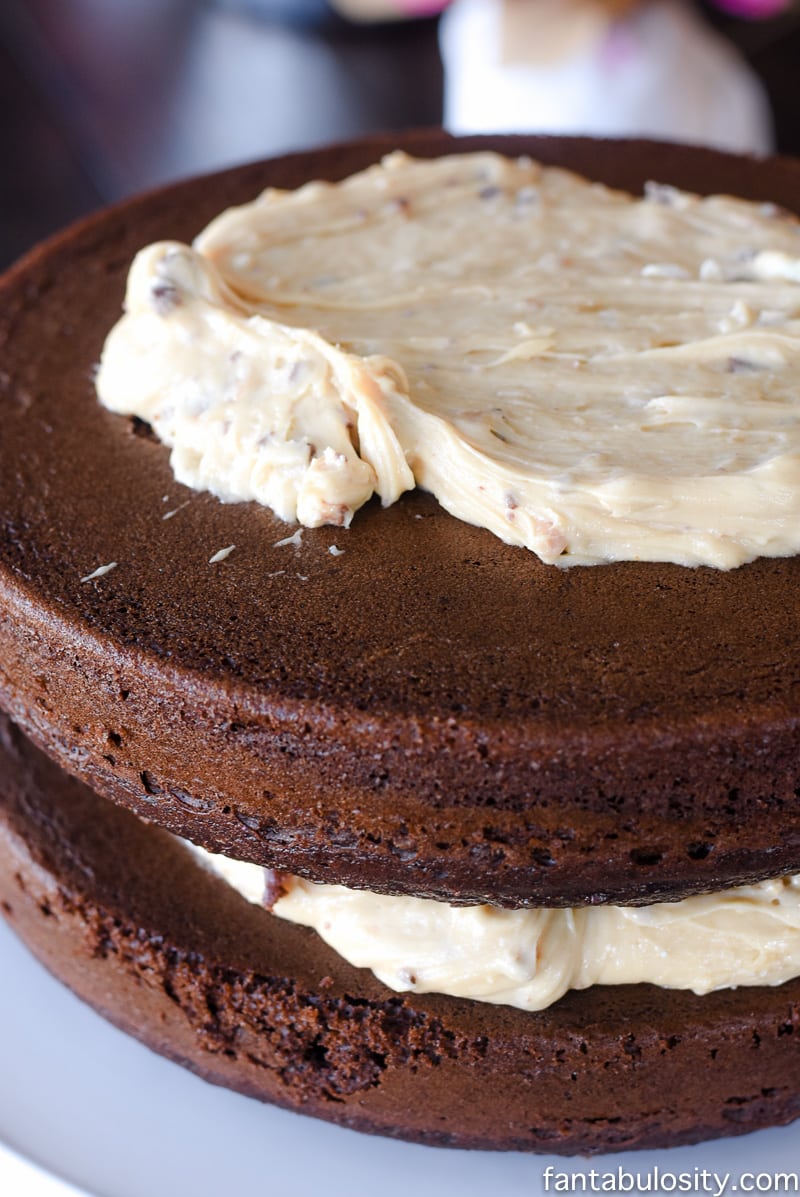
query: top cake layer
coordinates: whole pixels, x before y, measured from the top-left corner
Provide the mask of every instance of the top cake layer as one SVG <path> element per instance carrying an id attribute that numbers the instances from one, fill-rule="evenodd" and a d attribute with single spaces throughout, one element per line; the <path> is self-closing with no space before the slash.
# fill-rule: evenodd
<path id="1" fill-rule="evenodd" d="M 266 185 L 293 187 L 311 178 L 339 178 L 376 160 L 391 144 L 377 140 L 241 169 L 162 191 L 103 214 L 33 254 L 4 279 L 0 309 L 0 357 L 3 433 L 0 443 L 0 689 L 3 703 L 53 755 L 111 797 L 214 850 L 353 886 L 507 905 L 653 901 L 800 869 L 795 681 L 800 657 L 797 558 L 760 560 L 732 572 L 637 562 L 562 572 L 448 515 L 426 496 L 408 496 L 386 512 L 368 505 L 349 529 L 293 530 L 253 503 L 226 505 L 175 484 L 164 449 L 139 425 L 98 408 L 91 379 L 105 336 L 119 313 L 127 267 L 141 245 L 160 239 L 190 240 L 221 208 L 250 199 Z M 640 143 L 498 139 L 491 146 L 537 157 L 635 191 L 649 178 L 705 193 L 727 191 L 800 209 L 800 167 Z M 420 156 L 485 145 L 430 135 L 406 139 L 405 146 Z"/>

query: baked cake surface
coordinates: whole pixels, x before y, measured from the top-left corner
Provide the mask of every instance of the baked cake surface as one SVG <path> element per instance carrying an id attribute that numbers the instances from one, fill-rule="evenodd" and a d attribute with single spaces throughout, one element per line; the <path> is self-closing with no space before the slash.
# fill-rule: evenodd
<path id="1" fill-rule="evenodd" d="M 101 214 L 35 252 L 4 277 L 0 290 L 0 700 L 40 746 L 111 799 L 216 851 L 357 887 L 507 905 L 653 901 L 800 870 L 797 685 L 800 644 L 799 559 L 760 560 L 730 572 L 642 562 L 560 571 L 446 514 L 426 495 L 409 495 L 387 512 L 370 505 L 349 530 L 305 529 L 298 543 L 284 543 L 294 530 L 252 504 L 226 504 L 176 485 L 164 450 L 141 426 L 98 407 L 92 377 L 106 333 L 119 313 L 127 267 L 139 246 L 161 238 L 191 239 L 222 207 L 251 198 L 267 184 L 291 188 L 313 177 L 339 178 L 375 160 L 398 141 L 375 140 L 256 165 L 163 190 Z M 501 137 L 490 146 L 577 169 L 594 178 L 638 192 L 650 177 L 700 192 L 731 192 L 800 210 L 800 166 L 648 144 Z M 405 148 L 421 156 L 488 144 L 427 133 L 402 139 Z M 229 544 L 237 551 L 213 565 L 209 560 Z"/>

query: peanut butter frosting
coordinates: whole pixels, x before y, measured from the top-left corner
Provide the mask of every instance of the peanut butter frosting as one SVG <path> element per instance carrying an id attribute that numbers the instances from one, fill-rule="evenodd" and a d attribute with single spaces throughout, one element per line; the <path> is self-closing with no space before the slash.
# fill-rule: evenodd
<path id="1" fill-rule="evenodd" d="M 416 485 L 432 492 L 449 512 L 561 566 L 619 560 L 655 560 L 730 568 L 759 556 L 790 556 L 800 549 L 800 432 L 797 366 L 800 347 L 800 234 L 795 220 L 773 206 L 718 196 L 703 198 L 654 183 L 640 199 L 532 161 L 479 152 L 424 161 L 396 153 L 340 184 L 313 182 L 293 192 L 268 190 L 257 201 L 221 214 L 190 246 L 164 241 L 141 252 L 129 276 L 125 315 L 107 340 L 96 384 L 104 405 L 147 421 L 168 446 L 177 479 L 227 500 L 257 500 L 291 523 L 345 525 L 373 494 L 387 505 Z"/>
<path id="2" fill-rule="evenodd" d="M 800 974 L 800 875 L 782 877 L 713 894 L 694 895 L 675 902 L 638 907 L 608 905 L 567 909 L 545 908 L 506 910 L 488 905 L 459 906 L 407 896 L 388 896 L 281 874 L 278 885 L 270 871 L 194 847 L 203 862 L 254 904 L 267 904 L 279 917 L 314 929 L 340 956 L 355 966 L 369 968 L 385 984 L 396 991 L 431 992 L 534 1011 L 547 1008 L 570 990 L 602 985 L 646 983 L 703 994 L 737 986 L 780 985 Z"/>

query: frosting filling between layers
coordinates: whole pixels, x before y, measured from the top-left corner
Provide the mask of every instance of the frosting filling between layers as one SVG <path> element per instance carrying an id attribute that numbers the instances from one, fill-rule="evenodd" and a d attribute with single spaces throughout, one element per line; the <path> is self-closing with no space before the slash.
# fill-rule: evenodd
<path id="1" fill-rule="evenodd" d="M 142 251 L 129 274 L 125 314 L 106 342 L 96 386 L 104 405 L 148 421 L 170 449 L 177 479 L 228 500 L 258 500 L 289 522 L 345 525 L 374 493 L 387 505 L 416 484 L 432 492 L 449 512 L 557 564 L 640 559 L 730 567 L 762 555 L 785 555 L 800 551 L 800 388 L 800 235 L 797 222 L 773 207 L 718 196 L 704 199 L 654 184 L 639 201 L 558 169 L 484 153 L 417 162 L 400 153 L 340 184 L 312 183 L 292 193 L 272 191 L 219 217 L 190 246 L 164 242 Z"/>
<path id="2" fill-rule="evenodd" d="M 396 991 L 431 992 L 531 1010 L 544 1009 L 570 990 L 599 985 L 646 983 L 704 994 L 721 988 L 779 984 L 800 975 L 800 874 L 646 907 L 595 906 L 576 909 L 501 909 L 489 906 L 454 906 L 427 899 L 386 895 L 313 882 L 281 873 L 278 877 L 257 865 L 235 861 L 190 845 L 204 863 L 255 904 L 268 905 L 275 915 L 312 928 L 353 966 L 369 968 L 385 984 Z"/>

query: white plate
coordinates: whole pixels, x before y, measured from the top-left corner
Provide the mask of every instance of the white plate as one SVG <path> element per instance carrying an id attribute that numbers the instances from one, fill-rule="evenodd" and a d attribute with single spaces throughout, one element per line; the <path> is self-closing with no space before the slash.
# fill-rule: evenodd
<path id="1" fill-rule="evenodd" d="M 544 1192 L 544 1168 L 587 1173 L 595 1169 L 597 1192 L 603 1175 L 623 1169 L 642 1174 L 653 1169 L 700 1178 L 699 1170 L 731 1174 L 726 1197 L 743 1173 L 795 1172 L 800 1148 L 800 1125 L 697 1147 L 569 1161 L 546 1157 L 433 1149 L 361 1135 L 263 1105 L 203 1082 L 116 1031 L 59 985 L 35 962 L 0 920 L 0 1138 L 21 1155 L 98 1197 L 269 1197 L 410 1197 L 535 1197 Z M 29 1187 L 12 1186 L 13 1156 L 0 1152 L 0 1193 L 15 1197 L 61 1191 L 37 1186 L 34 1168 Z M 717 1194 L 717 1187 L 698 1179 L 691 1191 Z M 574 1190 L 592 1192 L 589 1175 Z"/>
<path id="2" fill-rule="evenodd" d="M 82 1197 L 78 1190 L 22 1157 L 0 1142 L 0 1191 L 19 1197 Z"/>

